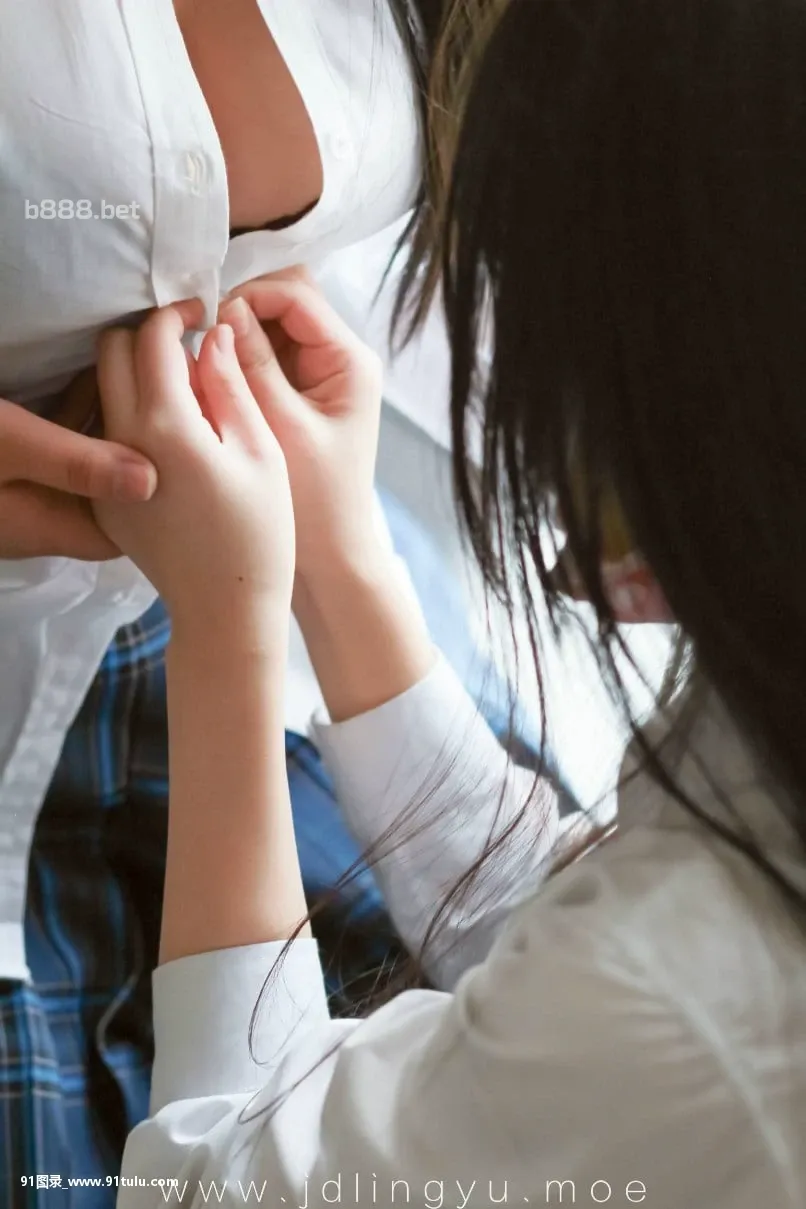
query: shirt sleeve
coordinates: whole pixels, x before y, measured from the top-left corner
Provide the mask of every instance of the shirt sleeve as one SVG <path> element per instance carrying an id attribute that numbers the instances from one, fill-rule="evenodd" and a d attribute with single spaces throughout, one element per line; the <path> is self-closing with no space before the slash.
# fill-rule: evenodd
<path id="1" fill-rule="evenodd" d="M 315 940 L 302 938 L 287 946 L 283 941 L 191 955 L 159 966 L 153 978 L 153 1013 L 155 1036 L 159 1040 L 151 1087 L 151 1113 L 173 1100 L 216 1094 L 224 1070 L 230 1092 L 252 1093 L 263 1087 L 276 1059 L 288 1041 L 309 1028 L 329 1020 L 325 989 Z M 277 1054 L 267 1050 L 260 1044 L 268 1038 L 277 1038 Z M 271 1027 L 264 1032 L 262 1022 L 270 1017 Z M 204 1055 L 215 1055 L 212 1063 L 204 1062 Z"/>
<path id="2" fill-rule="evenodd" d="M 256 1041 L 272 1054 L 260 1092 L 252 1094 L 252 1074 L 229 1068 L 232 1031 L 244 1027 L 241 1006 L 228 1016 L 215 985 L 238 982 L 239 950 L 210 957 L 207 992 L 185 959 L 157 972 L 155 981 L 172 980 L 173 1010 L 156 1018 L 156 1077 L 164 1103 L 129 1138 L 123 1161 L 118 1209 L 156 1209 L 172 1202 L 193 1209 L 212 1202 L 230 1209 L 248 1202 L 316 1209 L 326 1206 L 411 1205 L 476 1207 L 500 1204 L 604 1203 L 636 1203 L 671 1209 L 686 1205 L 732 1206 L 771 1203 L 764 1150 L 707 1041 L 669 991 L 663 955 L 631 940 L 629 919 L 614 910 L 615 892 L 605 876 L 583 866 L 562 876 L 562 896 L 520 909 L 485 961 L 462 977 L 454 993 L 417 991 L 401 995 L 365 1021 L 328 1021 L 321 1011 L 288 1034 L 282 993 L 272 1000 Z M 206 1047 L 170 1087 L 166 1064 L 172 1046 L 180 1045 L 192 1012 L 209 1018 L 192 1026 Z M 267 966 L 275 954 L 266 946 Z"/>
<path id="3" fill-rule="evenodd" d="M 438 927 L 424 955 L 425 968 L 436 986 L 450 989 L 467 967 L 481 960 L 515 905 L 538 887 L 549 868 L 548 858 L 558 836 L 558 807 L 555 789 L 532 773 L 513 765 L 447 662 L 441 656 L 432 671 L 416 686 L 376 709 L 337 725 L 315 724 L 314 737 L 331 774 L 344 818 L 370 860 L 399 933 L 411 951 L 418 952 L 438 909 L 444 904 Z M 485 853 L 489 853 L 477 877 L 463 880 Z"/>

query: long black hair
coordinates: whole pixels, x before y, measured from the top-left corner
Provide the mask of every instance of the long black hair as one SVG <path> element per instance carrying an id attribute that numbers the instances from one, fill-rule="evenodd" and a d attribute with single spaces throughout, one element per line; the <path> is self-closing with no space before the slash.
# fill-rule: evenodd
<path id="1" fill-rule="evenodd" d="M 806 662 L 806 554 L 800 495 L 806 460 L 806 0 L 392 0 L 422 106 L 425 158 L 422 190 L 410 229 L 399 315 L 418 323 L 441 283 L 451 340 L 453 456 L 459 510 L 487 583 L 509 608 L 534 602 L 535 576 L 555 619 L 564 616 L 557 578 L 539 536 L 560 514 L 575 572 L 596 612 L 600 666 L 642 748 L 648 770 L 687 808 L 748 854 L 799 906 L 806 904 L 754 839 L 713 819 L 682 792 L 660 750 L 650 748 L 631 714 L 616 658 L 621 641 L 602 578 L 605 531 L 614 500 L 636 548 L 651 567 L 678 621 L 699 679 L 713 686 L 776 784 L 798 833 L 806 840 L 806 744 L 802 737 L 801 681 Z M 482 465 L 478 472 L 470 445 L 481 435 Z M 484 863 L 483 857 L 457 889 L 463 891 Z M 479 349 L 490 347 L 490 363 L 480 364 Z M 539 637 L 533 634 L 538 675 Z"/>
<path id="2" fill-rule="evenodd" d="M 461 122 L 446 196 L 437 202 L 441 234 L 425 253 L 416 245 L 409 297 L 426 261 L 441 268 L 453 359 L 452 408 L 456 494 L 475 552 L 490 585 L 507 588 L 507 553 L 531 543 L 529 559 L 550 603 L 556 603 L 556 583 L 537 535 L 560 513 L 575 567 L 598 616 L 603 664 L 611 674 L 617 633 L 602 581 L 603 517 L 613 498 L 689 641 L 700 675 L 713 686 L 775 783 L 800 835 L 806 839 L 806 744 L 803 737 L 803 676 L 806 669 L 806 531 L 803 508 L 806 442 L 806 4 L 802 0 L 508 0 L 461 99 Z M 483 462 L 480 476 L 473 470 L 469 444 L 475 427 L 481 431 Z M 492 332 L 490 364 L 478 360 L 484 329 Z M 780 881 L 759 849 L 750 854 Z"/>
<path id="3" fill-rule="evenodd" d="M 413 219 L 399 314 L 421 319 L 441 279 L 452 348 L 451 402 L 455 483 L 460 512 L 487 583 L 508 606 L 532 595 L 535 575 L 555 618 L 562 615 L 556 577 L 539 536 L 560 515 L 577 575 L 597 614 L 601 668 L 630 715 L 614 654 L 620 639 L 602 578 L 603 526 L 614 500 L 635 546 L 652 569 L 693 653 L 697 676 L 716 691 L 779 793 L 796 835 L 806 844 L 806 748 L 801 701 L 806 660 L 806 536 L 800 485 L 806 476 L 806 0 L 473 0 L 394 0 L 419 84 L 427 146 L 437 148 Z M 709 816 L 677 786 L 661 751 L 650 747 L 631 720 L 651 771 L 684 806 L 756 863 L 800 910 L 806 900 L 754 837 Z M 480 434 L 482 463 L 477 471 L 471 445 Z"/>

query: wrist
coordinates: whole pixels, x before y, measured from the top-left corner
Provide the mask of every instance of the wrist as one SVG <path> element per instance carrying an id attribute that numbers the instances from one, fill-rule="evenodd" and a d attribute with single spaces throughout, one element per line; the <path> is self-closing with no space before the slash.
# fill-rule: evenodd
<path id="1" fill-rule="evenodd" d="M 247 661 L 285 665 L 289 640 L 290 608 L 268 603 L 262 607 L 232 608 L 218 610 L 204 606 L 185 613 L 169 610 L 171 618 L 171 634 L 168 653 L 175 661 L 189 659 L 207 665 L 235 664 Z"/>
<path id="2" fill-rule="evenodd" d="M 298 569 L 295 581 L 292 606 L 294 614 L 304 634 L 307 627 L 351 601 L 389 591 L 400 577 L 400 569 L 396 554 L 388 544 L 374 538 L 370 541 L 358 544 L 348 552 L 329 554 L 312 569 Z"/>
<path id="3" fill-rule="evenodd" d="M 325 574 L 298 582 L 293 606 L 331 718 L 334 723 L 363 714 L 400 695 L 426 676 L 435 662 L 435 653 L 420 607 L 405 568 L 387 547 L 342 561 L 331 561 Z"/>

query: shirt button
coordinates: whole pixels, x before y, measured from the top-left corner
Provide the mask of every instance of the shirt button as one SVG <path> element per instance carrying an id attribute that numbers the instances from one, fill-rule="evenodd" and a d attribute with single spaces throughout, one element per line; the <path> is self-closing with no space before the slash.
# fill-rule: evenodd
<path id="1" fill-rule="evenodd" d="M 197 193 L 206 180 L 206 165 L 202 155 L 192 152 L 186 152 L 181 159 L 180 177 L 193 193 Z"/>
<path id="2" fill-rule="evenodd" d="M 331 137 L 330 142 L 331 152 L 336 159 L 343 160 L 348 159 L 351 153 L 351 143 L 348 137 L 342 134 L 338 134 Z"/>

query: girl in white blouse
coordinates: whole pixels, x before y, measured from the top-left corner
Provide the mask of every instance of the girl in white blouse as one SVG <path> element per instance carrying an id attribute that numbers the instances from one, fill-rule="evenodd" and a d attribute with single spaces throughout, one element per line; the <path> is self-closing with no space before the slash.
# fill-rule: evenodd
<path id="1" fill-rule="evenodd" d="M 194 307 L 159 312 L 138 337 L 116 332 L 104 343 L 100 370 L 110 432 L 154 459 L 161 487 L 148 504 L 103 506 L 99 522 L 159 586 L 175 619 L 169 662 L 172 798 L 161 966 L 155 976 L 156 1057 L 151 1117 L 129 1137 L 119 1205 L 341 1205 L 645 1204 L 657 1209 L 794 1209 L 806 1200 L 806 1103 L 802 701 L 804 540 L 800 495 L 806 461 L 804 323 L 806 18 L 795 5 L 727 3 L 568 6 L 512 0 L 469 92 L 447 214 L 447 303 L 454 344 L 455 459 L 462 506 L 489 577 L 511 573 L 512 558 L 558 507 L 576 570 L 600 616 L 603 665 L 616 638 L 601 574 L 603 507 L 614 492 L 628 532 L 690 640 L 697 668 L 655 727 L 639 736 L 619 798 L 619 837 L 537 891 L 558 825 L 550 791 L 512 771 L 432 645 L 372 530 L 369 508 L 378 417 L 378 367 L 303 281 L 262 281 L 225 307 L 190 374 L 179 341 Z M 448 900 L 423 962 L 436 990 L 404 993 L 364 1021 L 330 1021 L 315 946 L 307 935 L 283 770 L 281 706 L 288 614 L 292 602 L 322 681 L 331 720 L 317 729 L 351 827 L 378 855 L 378 872 L 400 930 L 416 952 L 441 901 L 486 852 L 486 872 Z M 492 286 L 495 350 L 482 396 L 484 468 L 473 478 L 464 449 L 485 273 Z M 541 545 L 532 540 L 528 557 L 549 592 L 554 589 Z"/>
<path id="2" fill-rule="evenodd" d="M 274 0 L 128 0 L 100 6 L 91 0 L 34 0 L 3 15 L 0 158 L 0 634 L 4 655 L 0 705 L 0 976 L 19 979 L 28 975 L 22 932 L 27 862 L 35 821 L 68 729 L 116 629 L 139 618 L 156 599 L 153 589 L 96 528 L 84 495 L 148 496 L 155 486 L 153 468 L 129 451 L 49 424 L 62 392 L 74 376 L 94 363 L 96 338 L 109 323 L 138 322 L 150 308 L 196 295 L 204 299 L 203 327 L 213 322 L 221 294 L 252 277 L 296 263 L 317 264 L 333 250 L 369 236 L 405 214 L 418 195 L 421 153 L 414 79 L 419 68 L 404 19 L 407 4 L 322 0 L 287 6 Z"/>

